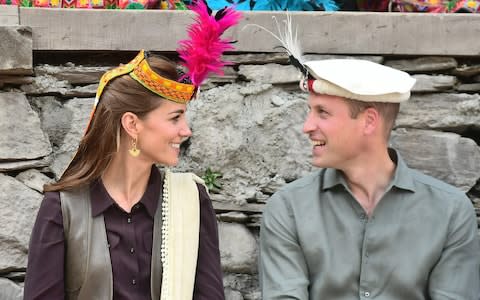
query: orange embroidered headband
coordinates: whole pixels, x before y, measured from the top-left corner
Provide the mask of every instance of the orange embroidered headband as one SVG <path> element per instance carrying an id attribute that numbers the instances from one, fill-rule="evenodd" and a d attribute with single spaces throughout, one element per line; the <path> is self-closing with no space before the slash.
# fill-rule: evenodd
<path id="1" fill-rule="evenodd" d="M 102 77 L 99 84 L 96 95 L 95 105 L 98 103 L 105 88 L 111 80 L 120 76 L 127 74 L 150 91 L 164 98 L 178 103 L 185 104 L 193 98 L 197 89 L 193 84 L 182 83 L 168 79 L 154 72 L 149 65 L 145 55 L 145 51 L 141 50 L 135 58 L 127 64 L 120 66 L 105 73 Z"/>

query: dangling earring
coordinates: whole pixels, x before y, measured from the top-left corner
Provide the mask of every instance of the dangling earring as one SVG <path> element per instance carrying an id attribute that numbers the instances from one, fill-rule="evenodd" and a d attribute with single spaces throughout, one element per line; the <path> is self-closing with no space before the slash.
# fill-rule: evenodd
<path id="1" fill-rule="evenodd" d="M 130 155 L 134 157 L 138 157 L 141 151 L 137 148 L 137 138 L 134 138 L 132 141 L 132 148 L 130 149 L 129 150 Z"/>

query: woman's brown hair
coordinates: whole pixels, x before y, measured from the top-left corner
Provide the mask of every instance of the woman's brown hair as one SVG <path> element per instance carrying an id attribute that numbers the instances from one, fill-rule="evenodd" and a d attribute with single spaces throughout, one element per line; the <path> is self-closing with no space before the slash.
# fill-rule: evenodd
<path id="1" fill-rule="evenodd" d="M 44 192 L 51 191 L 68 190 L 89 184 L 94 180 L 100 177 L 102 173 L 107 167 L 117 149 L 121 128 L 121 117 L 126 112 L 131 112 L 143 119 L 148 113 L 161 105 L 163 98 L 151 92 L 126 74 L 112 80 L 104 90 L 89 128 L 79 145 L 76 156 L 58 182 L 45 185 Z M 174 63 L 166 59 L 156 56 L 148 57 L 149 66 L 158 74 L 169 79 L 178 80 L 178 74 Z"/>

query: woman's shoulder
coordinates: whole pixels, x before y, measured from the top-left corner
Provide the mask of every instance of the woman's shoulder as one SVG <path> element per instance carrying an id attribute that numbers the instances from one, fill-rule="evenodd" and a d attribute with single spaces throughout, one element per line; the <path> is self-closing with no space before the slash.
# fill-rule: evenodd
<path id="1" fill-rule="evenodd" d="M 60 192 L 58 191 L 47 191 L 49 192 L 44 192 L 43 196 L 44 195 L 42 203 L 44 203 L 48 205 L 59 205 L 60 203 Z"/>

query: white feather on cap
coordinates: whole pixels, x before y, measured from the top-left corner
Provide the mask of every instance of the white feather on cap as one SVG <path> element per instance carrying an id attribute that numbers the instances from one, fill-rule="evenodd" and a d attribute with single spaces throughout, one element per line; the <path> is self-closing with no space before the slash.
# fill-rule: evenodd
<path id="1" fill-rule="evenodd" d="M 300 83 L 302 89 L 320 94 L 325 94 L 343 97 L 356 100 L 368 102 L 387 102 L 396 103 L 408 100 L 410 96 L 410 91 L 415 83 L 415 79 L 411 77 L 408 73 L 369 61 L 356 59 L 333 59 L 329 60 L 309 61 L 304 63 L 309 72 L 315 79 L 311 84 Z"/>

